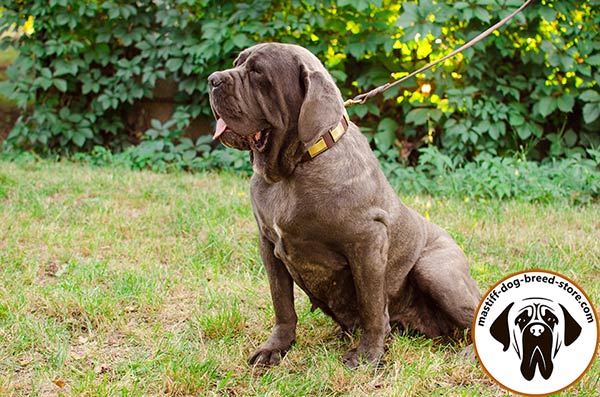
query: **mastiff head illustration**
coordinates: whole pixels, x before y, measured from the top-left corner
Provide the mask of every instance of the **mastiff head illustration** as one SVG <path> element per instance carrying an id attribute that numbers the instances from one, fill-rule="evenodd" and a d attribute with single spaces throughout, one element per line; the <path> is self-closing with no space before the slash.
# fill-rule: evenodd
<path id="1" fill-rule="evenodd" d="M 562 305 L 545 298 L 530 298 L 509 304 L 504 310 L 494 321 L 490 329 L 491 336 L 502 344 L 504 353 L 512 346 L 521 361 L 520 369 L 524 379 L 533 380 L 537 368 L 544 379 L 549 379 L 554 369 L 553 361 L 562 346 L 569 346 L 576 341 L 581 332 L 582 328 Z"/>

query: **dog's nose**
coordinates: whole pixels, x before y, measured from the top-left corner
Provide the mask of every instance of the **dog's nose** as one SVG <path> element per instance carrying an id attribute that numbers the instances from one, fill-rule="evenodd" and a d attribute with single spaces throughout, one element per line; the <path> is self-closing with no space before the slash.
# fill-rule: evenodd
<path id="1" fill-rule="evenodd" d="M 225 79 L 223 73 L 219 72 L 213 72 L 208 78 L 209 83 L 211 87 L 211 88 L 215 88 L 219 86 L 223 83 Z"/>
<path id="2" fill-rule="evenodd" d="M 533 336 L 537 337 L 541 335 L 544 331 L 544 327 L 541 325 L 535 324 L 530 327 L 530 331 Z"/>

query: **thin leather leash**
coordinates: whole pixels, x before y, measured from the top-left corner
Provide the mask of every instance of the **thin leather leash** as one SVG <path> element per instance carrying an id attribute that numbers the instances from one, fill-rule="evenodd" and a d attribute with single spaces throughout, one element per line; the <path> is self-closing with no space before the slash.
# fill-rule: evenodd
<path id="1" fill-rule="evenodd" d="M 481 33 L 476 37 L 449 54 L 419 69 L 400 79 L 375 88 L 370 91 L 359 95 L 352 99 L 347 100 L 343 103 L 346 108 L 357 104 L 364 104 L 368 99 L 385 91 L 405 81 L 419 73 L 423 72 L 475 45 L 485 39 L 494 31 L 504 25 L 529 5 L 536 0 L 526 0 L 520 7 L 497 23 Z"/>

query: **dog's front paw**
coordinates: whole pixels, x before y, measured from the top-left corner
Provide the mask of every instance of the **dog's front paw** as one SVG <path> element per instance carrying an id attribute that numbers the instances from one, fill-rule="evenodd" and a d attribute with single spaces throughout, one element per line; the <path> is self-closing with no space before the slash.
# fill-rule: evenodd
<path id="1" fill-rule="evenodd" d="M 295 342 L 295 323 L 289 325 L 280 324 L 275 326 L 271 335 L 268 340 L 264 343 L 252 354 L 248 360 L 249 365 L 264 366 L 271 366 L 278 365 L 289 349 Z"/>
<path id="2" fill-rule="evenodd" d="M 383 355 L 383 349 L 373 349 L 361 348 L 360 345 L 357 349 L 353 349 L 347 352 L 343 357 L 343 361 L 346 366 L 351 369 L 355 369 L 362 363 L 364 363 L 376 366 L 378 365 Z"/>

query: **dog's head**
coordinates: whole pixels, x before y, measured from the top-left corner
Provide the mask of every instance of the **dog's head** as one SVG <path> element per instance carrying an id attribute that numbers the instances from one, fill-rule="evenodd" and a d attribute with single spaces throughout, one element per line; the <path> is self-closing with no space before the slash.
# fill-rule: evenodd
<path id="1" fill-rule="evenodd" d="M 521 361 L 520 370 L 525 379 L 529 380 L 533 379 L 537 367 L 544 380 L 551 376 L 554 367 L 553 360 L 563 344 L 568 347 L 578 338 L 581 332 L 581 327 L 563 306 L 545 298 L 529 298 L 521 301 L 512 303 L 506 307 L 493 323 L 490 329 L 492 336 L 503 345 L 503 351 L 507 351 L 511 344 Z"/>
<path id="2" fill-rule="evenodd" d="M 270 43 L 254 46 L 241 52 L 235 61 L 232 69 L 213 73 L 209 78 L 211 106 L 217 122 L 215 135 L 226 145 L 241 150 L 252 150 L 253 169 L 270 183 L 291 174 L 305 152 L 322 134 L 334 127 L 340 122 L 344 109 L 341 95 L 332 78 L 318 59 L 306 49 L 294 45 Z"/>

